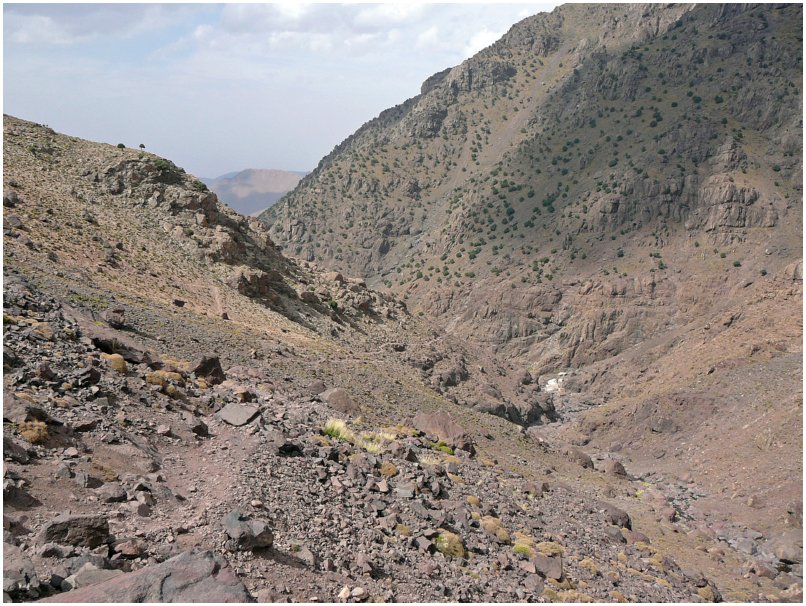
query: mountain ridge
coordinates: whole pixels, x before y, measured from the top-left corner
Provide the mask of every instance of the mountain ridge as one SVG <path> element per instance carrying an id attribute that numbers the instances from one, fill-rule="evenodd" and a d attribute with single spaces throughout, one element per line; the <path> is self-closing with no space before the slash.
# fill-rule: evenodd
<path id="1" fill-rule="evenodd" d="M 732 474 L 752 479 L 746 492 L 766 493 L 765 470 L 770 469 L 748 445 L 747 424 L 757 414 L 765 432 L 777 436 L 780 455 L 801 443 L 800 388 L 765 385 L 766 365 L 802 377 L 802 322 L 786 311 L 802 303 L 802 7 L 762 5 L 567 5 L 516 24 L 503 38 L 474 57 L 425 81 L 420 95 L 382 113 L 336 147 L 296 189 L 261 217 L 286 253 L 361 275 L 372 285 L 401 295 L 414 313 L 433 318 L 444 332 L 523 365 L 543 385 L 564 385 L 554 396 L 558 413 L 576 421 L 562 425 L 566 438 L 621 449 L 638 410 L 653 410 L 670 418 L 671 439 L 645 419 L 644 436 L 633 435 L 628 451 L 659 472 L 685 476 L 689 431 L 701 443 L 724 439 L 739 445 L 735 458 L 710 454 L 724 472 L 701 478 L 715 494 L 730 490 Z M 780 503 L 799 498 L 801 460 L 788 471 L 776 469 Z M 731 504 L 732 514 L 759 525 L 780 523 L 786 513 Z M 497 406 L 490 394 L 462 394 L 458 402 L 474 409 Z M 737 368 L 758 379 L 755 387 L 745 385 Z"/>

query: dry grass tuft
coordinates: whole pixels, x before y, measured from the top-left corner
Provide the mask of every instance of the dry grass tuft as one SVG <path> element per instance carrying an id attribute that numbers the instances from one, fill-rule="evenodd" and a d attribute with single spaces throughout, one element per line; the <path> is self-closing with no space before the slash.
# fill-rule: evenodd
<path id="1" fill-rule="evenodd" d="M 32 444 L 40 444 L 47 440 L 49 435 L 47 426 L 45 422 L 33 420 L 35 421 L 24 421 L 18 424 L 18 430 L 21 436 L 27 441 Z"/>
<path id="2" fill-rule="evenodd" d="M 385 477 L 390 478 L 395 476 L 398 474 L 398 470 L 396 466 L 390 461 L 384 461 L 380 467 L 380 474 Z"/>

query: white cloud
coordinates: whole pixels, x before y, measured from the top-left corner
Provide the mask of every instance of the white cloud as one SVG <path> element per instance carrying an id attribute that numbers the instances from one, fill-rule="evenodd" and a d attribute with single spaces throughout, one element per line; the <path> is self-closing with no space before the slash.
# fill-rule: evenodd
<path id="1" fill-rule="evenodd" d="M 464 47 L 463 52 L 464 58 L 469 58 L 496 41 L 505 33 L 503 32 L 494 32 L 490 31 L 485 28 L 485 29 L 475 33 Z"/>
<path id="2" fill-rule="evenodd" d="M 38 15 L 22 15 L 15 19 L 6 19 L 7 29 L 5 36 L 13 43 L 25 45 L 29 44 L 46 43 L 57 46 L 71 44 L 76 38 L 69 34 L 62 25 L 57 23 L 52 18 Z"/>
<path id="3" fill-rule="evenodd" d="M 375 29 L 406 24 L 418 20 L 424 15 L 426 7 L 423 4 L 411 3 L 406 4 L 400 3 L 394 4 L 385 4 L 371 5 L 367 8 L 361 8 L 355 16 L 354 23 L 359 26 Z"/>
<path id="4" fill-rule="evenodd" d="M 435 25 L 420 33 L 417 38 L 416 47 L 420 49 L 428 49 L 438 47 L 440 42 L 439 31 L 439 26 Z"/>
<path id="5" fill-rule="evenodd" d="M 72 45 L 111 37 L 122 38 L 132 38 L 140 34 L 167 28 L 180 23 L 186 23 L 189 16 L 204 11 L 210 12 L 211 8 L 176 4 L 165 5 L 151 4 L 87 4 L 83 5 L 63 4 L 48 5 L 34 4 L 5 4 L 4 9 L 4 38 L 14 44 L 44 47 Z"/>
<path id="6" fill-rule="evenodd" d="M 298 20 L 304 16 L 310 10 L 310 4 L 305 2 L 280 2 L 274 5 L 276 9 L 282 17 L 292 20 Z"/>

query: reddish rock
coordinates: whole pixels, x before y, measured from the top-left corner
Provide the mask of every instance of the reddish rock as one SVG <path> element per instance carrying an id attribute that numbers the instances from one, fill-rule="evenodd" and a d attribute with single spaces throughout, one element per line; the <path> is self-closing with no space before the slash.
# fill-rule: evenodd
<path id="1" fill-rule="evenodd" d="M 415 428 L 429 436 L 435 437 L 449 446 L 472 452 L 473 448 L 472 441 L 463 428 L 454 421 L 448 413 L 442 411 L 430 414 L 420 413 L 414 418 L 413 424 Z"/>
<path id="2" fill-rule="evenodd" d="M 41 602 L 69 603 L 125 602 L 130 603 L 157 602 L 167 603 L 182 602 L 232 603 L 237 602 L 254 602 L 224 557 L 208 551 L 186 552 L 157 565 L 145 567 L 135 572 L 124 574 L 108 581 L 48 597 Z"/>
<path id="3" fill-rule="evenodd" d="M 585 468 L 593 469 L 593 463 L 591 457 L 579 449 L 577 448 L 569 448 L 566 452 L 566 454 L 572 462 L 574 462 Z"/>
<path id="4" fill-rule="evenodd" d="M 603 466 L 603 470 L 606 474 L 624 477 L 627 475 L 624 467 L 622 463 L 618 461 L 612 460 L 606 460 Z"/>
<path id="5" fill-rule="evenodd" d="M 320 399 L 338 411 L 347 414 L 359 413 L 359 407 L 345 390 L 341 388 L 330 388 L 319 395 Z"/>

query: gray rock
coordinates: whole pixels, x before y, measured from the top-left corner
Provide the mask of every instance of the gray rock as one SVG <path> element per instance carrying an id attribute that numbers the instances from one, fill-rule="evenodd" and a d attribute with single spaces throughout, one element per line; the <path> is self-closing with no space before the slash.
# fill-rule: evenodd
<path id="1" fill-rule="evenodd" d="M 312 396 L 317 396 L 322 393 L 327 389 L 325 383 L 320 380 L 315 380 L 307 387 L 307 393 Z"/>
<path id="2" fill-rule="evenodd" d="M 318 296 L 314 292 L 306 290 L 302 290 L 297 293 L 301 301 L 308 304 L 316 304 L 320 301 Z"/>
<path id="3" fill-rule="evenodd" d="M 243 550 L 249 550 L 272 547 L 273 542 L 273 535 L 267 524 L 259 520 L 253 520 L 244 513 L 237 511 L 232 511 L 224 517 L 222 522 L 225 531 L 228 536 L 235 541 L 237 548 Z"/>
<path id="4" fill-rule="evenodd" d="M 566 453 L 569 459 L 574 462 L 585 468 L 594 469 L 593 463 L 591 457 L 582 451 L 577 448 L 571 448 L 566 451 Z"/>
<path id="5" fill-rule="evenodd" d="M 209 429 L 205 422 L 199 418 L 189 414 L 186 418 L 187 425 L 191 432 L 200 437 L 205 437 L 209 435 Z"/>
<path id="6" fill-rule="evenodd" d="M 226 380 L 226 376 L 221 366 L 219 357 L 213 354 L 204 354 L 190 366 L 190 371 L 198 378 L 204 378 L 209 384 L 219 384 Z"/>
<path id="7" fill-rule="evenodd" d="M 604 529 L 604 534 L 614 541 L 618 543 L 626 543 L 627 541 L 618 527 L 609 526 Z"/>
<path id="8" fill-rule="evenodd" d="M 537 572 L 544 577 L 552 579 L 559 580 L 562 578 L 563 570 L 562 556 L 545 556 L 541 554 L 538 554 L 533 557 L 532 561 L 534 564 Z"/>
<path id="9" fill-rule="evenodd" d="M 96 491 L 99 500 L 103 503 L 125 502 L 127 499 L 127 494 L 124 488 L 118 483 L 114 482 L 105 484 Z"/>
<path id="10" fill-rule="evenodd" d="M 4 223 L 9 226 L 19 229 L 23 226 L 22 220 L 16 215 L 7 215 L 5 219 Z"/>
<path id="11" fill-rule="evenodd" d="M 622 528 L 621 533 L 626 543 L 631 545 L 637 543 L 642 543 L 651 544 L 651 540 L 644 534 L 640 532 L 630 530 L 626 528 Z"/>
<path id="12" fill-rule="evenodd" d="M 318 561 L 317 557 L 311 550 L 304 546 L 294 542 L 291 546 L 291 550 L 295 558 L 305 564 L 312 569 L 316 569 Z"/>
<path id="13" fill-rule="evenodd" d="M 344 389 L 340 388 L 330 388 L 319 395 L 320 399 L 338 411 L 347 414 L 352 414 L 360 411 L 359 407 Z"/>
<path id="14" fill-rule="evenodd" d="M 46 525 L 40 533 L 39 538 L 39 543 L 47 543 L 51 542 L 66 545 L 82 546 L 94 548 L 106 543 L 109 539 L 109 527 L 107 519 L 103 516 L 97 515 L 76 515 L 62 514 Z"/>
<path id="15" fill-rule="evenodd" d="M 46 598 L 44 602 L 80 603 L 119 602 L 133 603 L 154 602 L 170 603 L 179 602 L 201 602 L 214 603 L 253 602 L 252 598 L 224 558 L 209 551 L 183 553 L 160 564 L 143 568 L 135 572 L 124 574 L 104 582 Z"/>
<path id="16" fill-rule="evenodd" d="M 373 566 L 371 562 L 369 557 L 364 553 L 359 553 L 355 559 L 355 564 L 359 572 L 366 575 L 371 575 L 373 571 Z"/>
<path id="17" fill-rule="evenodd" d="M 125 327 L 125 309 L 121 307 L 110 307 L 102 313 L 102 317 L 110 327 L 117 329 Z"/>
<path id="18" fill-rule="evenodd" d="M 3 543 L 3 591 L 12 594 L 24 594 L 39 587 L 40 583 L 33 564 L 30 558 L 18 547 L 9 543 Z"/>
<path id="19" fill-rule="evenodd" d="M 766 551 L 771 551 L 778 560 L 785 563 L 795 564 L 803 562 L 803 533 L 802 529 L 796 529 L 787 532 L 780 536 L 769 541 L 766 547 Z"/>
<path id="20" fill-rule="evenodd" d="M 603 470 L 606 474 L 619 476 L 624 477 L 627 475 L 624 467 L 622 463 L 618 461 L 612 460 L 606 460 L 603 466 Z"/>
<path id="21" fill-rule="evenodd" d="M 414 485 L 410 484 L 400 484 L 396 487 L 395 491 L 398 497 L 405 499 L 413 498 L 415 493 L 415 489 Z"/>
<path id="22" fill-rule="evenodd" d="M 112 570 L 99 568 L 91 563 L 87 563 L 82 566 L 80 570 L 66 580 L 71 583 L 73 589 L 84 587 L 101 583 L 124 574 L 122 570 Z"/>
<path id="23" fill-rule="evenodd" d="M 4 193 L 3 198 L 3 207 L 14 208 L 19 201 L 19 197 L 17 192 L 13 190 L 9 190 Z"/>
<path id="24" fill-rule="evenodd" d="M 59 558 L 65 558 L 67 551 L 61 546 L 57 545 L 53 543 L 46 543 L 39 548 L 38 553 L 39 557 L 48 558 L 52 557 Z"/>
<path id="25" fill-rule="evenodd" d="M 526 578 L 523 583 L 524 588 L 534 596 L 539 596 L 543 591 L 544 587 L 544 583 L 543 578 L 536 574 L 529 574 Z"/>
<path id="26" fill-rule="evenodd" d="M 227 423 L 234 426 L 243 426 L 253 419 L 259 412 L 259 408 L 252 406 L 248 406 L 235 403 L 228 403 L 222 410 L 217 413 L 218 418 Z"/>
<path id="27" fill-rule="evenodd" d="M 30 460 L 27 450 L 20 444 L 10 437 L 4 435 L 3 440 L 3 456 L 4 460 L 11 460 L 23 464 L 27 464 Z"/>
<path id="28" fill-rule="evenodd" d="M 18 397 L 10 392 L 3 395 L 3 420 L 18 424 L 27 421 L 33 421 L 52 422 L 49 416 L 44 409 Z"/>
<path id="29" fill-rule="evenodd" d="M 600 502 L 598 507 L 605 515 L 606 521 L 610 524 L 623 528 L 631 529 L 631 520 L 629 515 L 624 511 L 619 508 L 607 503 Z"/>

